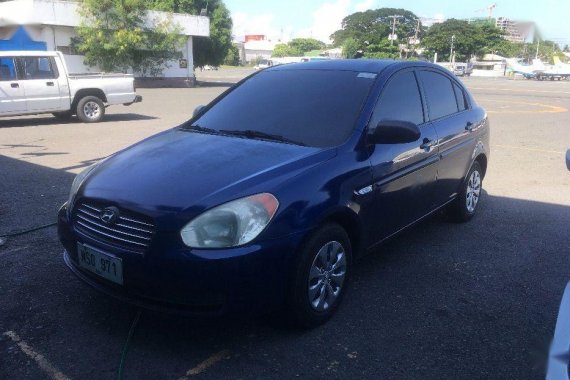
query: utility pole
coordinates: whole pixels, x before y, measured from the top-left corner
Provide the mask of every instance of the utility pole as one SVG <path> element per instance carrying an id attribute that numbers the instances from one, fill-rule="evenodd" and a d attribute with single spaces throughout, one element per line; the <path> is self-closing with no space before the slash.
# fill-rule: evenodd
<path id="1" fill-rule="evenodd" d="M 403 17 L 399 15 L 391 15 L 393 16 L 388 16 L 393 19 L 392 28 L 392 32 L 390 35 L 391 46 L 392 46 L 395 39 L 396 39 L 395 30 L 396 22 L 397 18 Z"/>
<path id="2" fill-rule="evenodd" d="M 453 54 L 454 47 L 455 35 L 452 35 L 451 40 L 450 56 L 449 60 L 450 64 L 451 67 Z"/>

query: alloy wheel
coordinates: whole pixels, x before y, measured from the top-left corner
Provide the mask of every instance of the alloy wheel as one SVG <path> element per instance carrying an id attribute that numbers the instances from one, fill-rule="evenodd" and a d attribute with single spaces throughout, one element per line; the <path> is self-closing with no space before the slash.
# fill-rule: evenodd
<path id="1" fill-rule="evenodd" d="M 346 276 L 347 264 L 346 253 L 342 245 L 336 241 L 330 241 L 323 246 L 318 252 L 314 259 L 310 270 L 308 284 L 308 295 L 311 306 L 315 311 L 323 312 L 329 309 L 339 297 Z"/>
<path id="2" fill-rule="evenodd" d="M 471 213 L 475 211 L 480 196 L 481 186 L 481 177 L 479 171 L 474 170 L 471 175 L 468 181 L 466 192 L 466 203 L 467 211 Z"/>

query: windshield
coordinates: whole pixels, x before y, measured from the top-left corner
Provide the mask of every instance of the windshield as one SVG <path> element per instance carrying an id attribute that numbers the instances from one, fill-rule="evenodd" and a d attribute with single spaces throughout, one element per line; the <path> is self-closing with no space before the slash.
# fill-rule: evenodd
<path id="1" fill-rule="evenodd" d="M 358 72 L 349 71 L 313 70 L 277 70 L 262 72 L 250 78 L 223 98 L 204 114 L 194 121 L 193 125 L 212 131 L 254 131 L 272 135 L 281 136 L 286 140 L 313 147 L 329 147 L 338 145 L 345 141 L 353 129 L 357 117 L 374 81 L 374 75 L 360 76 Z M 246 135 L 255 138 L 255 134 L 250 133 Z"/>

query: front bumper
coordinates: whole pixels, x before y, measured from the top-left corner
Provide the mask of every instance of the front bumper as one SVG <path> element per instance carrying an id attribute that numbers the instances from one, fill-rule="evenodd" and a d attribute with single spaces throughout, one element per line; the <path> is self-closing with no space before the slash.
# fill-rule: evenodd
<path id="1" fill-rule="evenodd" d="M 67 210 L 65 206 L 59 211 L 58 222 L 58 232 L 59 238 L 65 248 L 64 261 L 74 274 L 90 286 L 111 296 L 144 308 L 160 311 L 194 315 L 251 314 L 259 314 L 279 308 L 285 300 L 289 275 L 294 261 L 294 254 L 304 234 L 298 234 L 233 249 L 199 250 L 182 247 L 174 235 L 161 238 L 157 236 L 150 249 L 143 254 L 113 250 L 98 244 L 75 231 L 67 216 Z M 77 250 L 77 242 L 103 250 L 122 259 L 124 284 L 118 285 L 81 268 L 78 263 Z"/>

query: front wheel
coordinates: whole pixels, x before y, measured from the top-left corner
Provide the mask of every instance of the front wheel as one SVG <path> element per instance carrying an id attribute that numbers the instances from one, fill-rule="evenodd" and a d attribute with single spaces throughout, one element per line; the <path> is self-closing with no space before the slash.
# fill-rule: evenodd
<path id="1" fill-rule="evenodd" d="M 323 323 L 331 317 L 337 309 L 346 290 L 350 269 L 352 253 L 349 237 L 343 228 L 336 224 L 328 224 L 314 231 L 300 249 L 294 274 L 291 280 L 287 308 L 290 323 L 305 328 L 315 327 Z"/>
<path id="2" fill-rule="evenodd" d="M 84 122 L 88 123 L 92 123 L 101 121 L 105 113 L 105 107 L 103 101 L 99 98 L 95 96 L 87 96 L 80 99 L 77 105 L 77 116 Z"/>
<path id="3" fill-rule="evenodd" d="M 469 171 L 465 181 L 461 187 L 458 197 L 450 206 L 449 211 L 453 219 L 459 222 L 465 222 L 471 219 L 475 214 L 479 206 L 482 188 L 482 180 L 483 178 L 481 166 L 479 162 L 475 161 Z"/>

